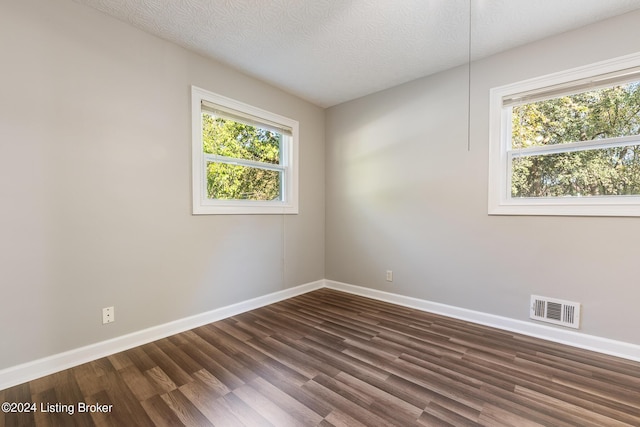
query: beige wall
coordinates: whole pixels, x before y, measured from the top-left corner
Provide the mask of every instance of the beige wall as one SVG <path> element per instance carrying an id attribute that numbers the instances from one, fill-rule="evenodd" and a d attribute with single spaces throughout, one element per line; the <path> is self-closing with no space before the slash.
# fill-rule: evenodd
<path id="1" fill-rule="evenodd" d="M 288 94 L 68 0 L 25 0 L 1 2 L 0 9 L 0 369 L 323 278 L 324 272 L 324 111 Z M 192 84 L 300 121 L 300 214 L 295 216 L 191 216 L 191 173 L 190 88 Z M 101 325 L 101 307 L 116 307 L 116 323 L 106 326 Z"/>
<path id="2" fill-rule="evenodd" d="M 467 151 L 467 71 L 466 66 L 419 80 L 328 109 L 326 133 L 326 278 L 521 320 L 528 320 L 529 296 L 534 293 L 583 303 L 583 333 L 640 344 L 640 322 L 638 274 L 640 218 L 511 217 L 487 215 L 488 122 L 489 88 L 630 53 L 640 51 L 640 13 L 636 12 L 497 55 L 472 65 L 471 150 Z M 386 269 L 394 270 L 394 283 L 385 282 Z"/>

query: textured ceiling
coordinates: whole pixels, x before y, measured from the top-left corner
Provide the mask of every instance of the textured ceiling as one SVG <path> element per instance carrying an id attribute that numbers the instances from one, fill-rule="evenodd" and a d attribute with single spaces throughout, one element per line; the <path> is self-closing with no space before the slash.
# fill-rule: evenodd
<path id="1" fill-rule="evenodd" d="M 469 5 L 471 1 L 471 51 L 474 59 L 482 57 L 636 9 L 640 9 L 640 0 L 182 0 L 74 0 L 79 3 L 91 6 L 148 32 L 215 59 L 321 106 L 330 106 L 465 63 L 468 57 L 469 23 Z"/>

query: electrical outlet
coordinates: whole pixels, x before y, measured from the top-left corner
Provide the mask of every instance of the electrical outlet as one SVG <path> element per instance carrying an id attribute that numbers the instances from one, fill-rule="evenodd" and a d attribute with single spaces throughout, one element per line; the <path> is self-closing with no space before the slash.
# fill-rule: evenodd
<path id="1" fill-rule="evenodd" d="M 393 281 L 393 274 L 392 270 L 387 270 L 386 273 L 386 281 L 391 282 Z"/>
<path id="2" fill-rule="evenodd" d="M 115 321 L 115 316 L 114 307 L 107 307 L 102 309 L 102 323 L 105 324 L 111 323 Z"/>

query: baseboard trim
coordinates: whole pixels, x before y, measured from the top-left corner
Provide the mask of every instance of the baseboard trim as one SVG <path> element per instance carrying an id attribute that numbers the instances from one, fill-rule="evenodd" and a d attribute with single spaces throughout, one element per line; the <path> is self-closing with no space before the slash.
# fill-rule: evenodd
<path id="1" fill-rule="evenodd" d="M 420 299 L 325 279 L 324 286 L 328 288 L 387 302 L 424 311 L 513 332 L 575 347 L 636 361 L 640 361 L 640 345 L 623 342 L 554 327 L 509 318 Z"/>
<path id="2" fill-rule="evenodd" d="M 94 360 L 185 331 L 255 309 L 324 287 L 324 280 L 319 280 L 230 305 L 192 316 L 149 328 L 111 339 L 61 353 L 8 368 L 0 370 L 0 390 L 4 389 Z"/>
<path id="3" fill-rule="evenodd" d="M 4 389 L 122 351 L 220 320 L 312 291 L 324 287 L 458 319 L 589 350 L 640 362 L 640 345 L 633 344 L 518 320 L 415 298 L 330 280 L 319 280 L 206 312 L 97 343 L 8 368 L 0 370 L 0 391 Z"/>

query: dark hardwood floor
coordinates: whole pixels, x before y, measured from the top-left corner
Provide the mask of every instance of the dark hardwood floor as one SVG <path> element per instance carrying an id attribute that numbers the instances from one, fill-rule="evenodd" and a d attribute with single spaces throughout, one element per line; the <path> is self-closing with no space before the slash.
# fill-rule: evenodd
<path id="1" fill-rule="evenodd" d="M 322 288 L 310 293 L 217 322 L 1 391 L 0 402 L 25 402 L 37 404 L 37 412 L 0 414 L 0 426 L 145 426 L 149 425 L 228 426 L 468 426 L 640 426 L 640 363 L 628 361 Z"/>

